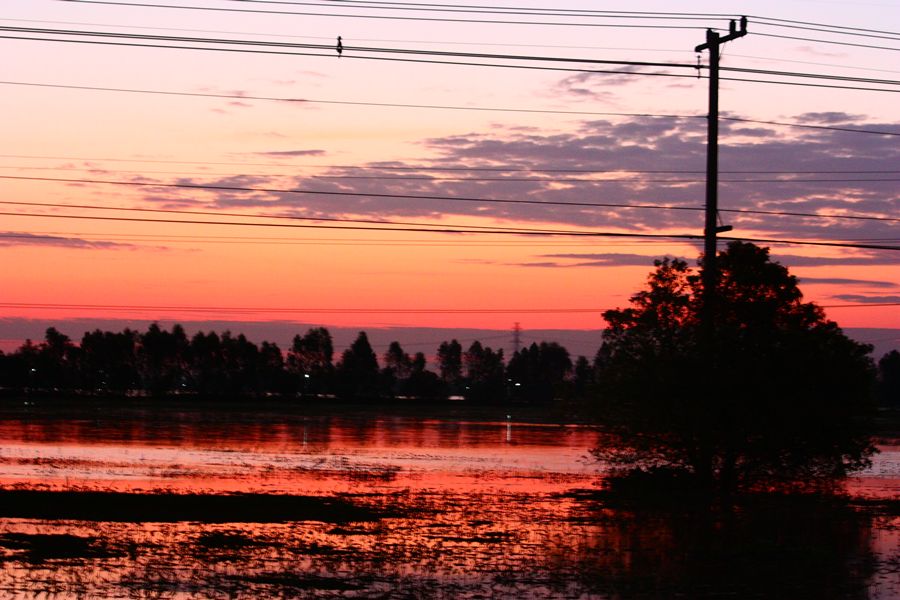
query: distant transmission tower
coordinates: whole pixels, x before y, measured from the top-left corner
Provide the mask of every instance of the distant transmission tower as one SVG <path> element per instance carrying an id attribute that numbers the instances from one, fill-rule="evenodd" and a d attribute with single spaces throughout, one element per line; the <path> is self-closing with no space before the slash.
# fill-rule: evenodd
<path id="1" fill-rule="evenodd" d="M 513 341 L 512 339 L 513 347 L 513 352 L 516 353 L 520 350 L 521 344 L 521 331 L 520 322 L 515 322 L 513 330 Z"/>

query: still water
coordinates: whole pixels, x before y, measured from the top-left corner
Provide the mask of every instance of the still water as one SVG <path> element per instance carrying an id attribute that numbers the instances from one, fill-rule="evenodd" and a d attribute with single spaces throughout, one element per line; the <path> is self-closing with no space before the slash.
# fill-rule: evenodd
<path id="1" fill-rule="evenodd" d="M 900 447 L 885 441 L 872 469 L 851 481 L 847 490 L 858 502 L 756 500 L 728 510 L 638 510 L 608 506 L 597 493 L 603 471 L 588 455 L 601 434 L 591 426 L 548 424 L 501 413 L 387 417 L 361 413 L 350 416 L 308 415 L 299 410 L 217 412 L 96 408 L 49 412 L 33 407 L 0 413 L 0 490 L 78 491 L 98 503 L 108 502 L 108 518 L 88 518 L 64 504 L 53 519 L 8 510 L 0 520 L 0 598 L 219 598 L 301 597 L 393 598 L 604 598 L 733 597 L 900 598 L 900 520 L 888 501 L 900 499 Z M 108 492 L 147 494 L 257 494 L 230 517 L 121 518 L 122 496 Z M 322 512 L 311 504 L 292 519 L 272 518 L 261 498 L 275 495 L 310 497 L 354 508 L 350 513 Z M 65 502 L 77 504 L 77 495 L 62 495 Z"/>

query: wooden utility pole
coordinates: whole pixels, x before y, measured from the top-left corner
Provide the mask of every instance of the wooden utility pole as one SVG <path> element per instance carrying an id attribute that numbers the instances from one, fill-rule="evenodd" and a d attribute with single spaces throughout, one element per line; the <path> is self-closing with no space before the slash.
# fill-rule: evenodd
<path id="1" fill-rule="evenodd" d="M 706 191 L 704 239 L 704 262 L 702 276 L 704 294 L 703 303 L 703 318 L 707 328 L 711 330 L 714 317 L 714 299 L 718 278 L 718 271 L 716 263 L 717 243 L 716 237 L 718 233 L 731 230 L 730 226 L 718 226 L 718 124 L 719 114 L 718 101 L 720 46 L 724 43 L 747 35 L 747 17 L 741 17 L 739 31 L 735 21 L 731 20 L 728 35 L 723 36 L 711 29 L 706 30 L 706 43 L 696 46 L 695 51 L 709 50 L 709 98 Z"/>

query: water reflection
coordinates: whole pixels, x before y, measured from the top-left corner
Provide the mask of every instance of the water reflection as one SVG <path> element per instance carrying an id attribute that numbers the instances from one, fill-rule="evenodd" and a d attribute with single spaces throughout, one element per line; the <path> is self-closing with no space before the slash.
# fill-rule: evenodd
<path id="1" fill-rule="evenodd" d="M 165 489 L 184 493 L 254 491 L 341 500 L 372 516 L 341 522 L 308 512 L 297 520 L 269 523 L 249 512 L 214 524 L 194 515 L 193 521 L 147 522 L 7 518 L 0 518 L 0 597 L 258 598 L 262 597 L 507 598 L 892 598 L 900 595 L 900 523 L 895 504 L 829 502 L 807 498 L 755 498 L 729 508 L 651 507 L 620 502 L 597 491 L 597 466 L 583 459 L 599 434 L 591 428 L 523 423 L 502 415 L 493 419 L 344 418 L 278 414 L 205 415 L 197 411 L 152 418 L 137 412 L 60 418 L 15 416 L 0 420 L 0 487 L 136 491 Z M 886 470 L 869 474 L 885 484 L 897 454 L 880 457 Z"/>
<path id="2" fill-rule="evenodd" d="M 864 598 L 898 590 L 873 586 L 884 567 L 871 548 L 871 517 L 842 505 L 802 501 L 750 503 L 726 512 L 660 511 L 613 509 L 587 495 L 496 494 L 464 495 L 446 494 L 409 494 L 379 499 L 403 508 L 404 516 L 337 526 L 315 521 L 267 524 L 231 523 L 220 524 L 174 523 L 150 524 L 6 521 L 0 543 L 6 555 L 0 571 L 0 592 L 51 592 L 60 598 L 124 596 L 172 598 L 337 596 L 403 598 L 415 597 L 596 598 Z M 66 537 L 74 550 L 65 556 L 35 556 L 21 550 L 30 535 Z"/>
<path id="3" fill-rule="evenodd" d="M 580 573 L 595 589 L 609 593 L 625 590 L 631 598 L 676 597 L 805 598 L 868 598 L 872 587 L 872 578 L 881 568 L 871 542 L 872 515 L 849 506 L 846 502 L 812 497 L 759 497 L 741 500 L 735 507 L 612 509 L 601 501 L 585 500 L 586 511 L 604 524 L 583 540 L 579 549 Z"/>

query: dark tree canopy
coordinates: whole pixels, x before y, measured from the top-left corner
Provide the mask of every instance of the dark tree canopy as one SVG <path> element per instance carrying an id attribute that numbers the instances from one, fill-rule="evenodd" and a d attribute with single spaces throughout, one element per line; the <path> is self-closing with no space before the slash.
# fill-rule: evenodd
<path id="1" fill-rule="evenodd" d="M 343 352 L 341 359 L 336 368 L 339 387 L 339 395 L 348 398 L 370 397 L 378 395 L 379 369 L 376 356 L 365 332 L 360 332 L 350 347 Z"/>
<path id="2" fill-rule="evenodd" d="M 784 483 L 833 481 L 868 464 L 873 448 L 867 430 L 874 370 L 868 346 L 850 340 L 814 303 L 804 303 L 795 277 L 768 256 L 768 250 L 748 243 L 733 242 L 719 256 L 720 280 L 715 299 L 712 329 L 701 328 L 702 281 L 682 260 L 657 260 L 646 289 L 631 297 L 631 307 L 604 312 L 608 325 L 597 361 L 603 412 L 621 435 L 622 445 L 596 449 L 599 457 L 630 468 L 663 466 L 687 469 L 705 483 L 729 490 L 739 487 L 762 487 Z"/>
<path id="3" fill-rule="evenodd" d="M 900 352 L 893 350 L 886 354 L 879 360 L 878 367 L 878 394 L 880 402 L 884 405 L 891 407 L 900 407 Z"/>
<path id="4" fill-rule="evenodd" d="M 480 401 L 497 402 L 505 397 L 505 369 L 502 348 L 495 351 L 475 340 L 462 356 L 463 364 L 465 368 L 467 387 L 466 396 Z"/>
<path id="5" fill-rule="evenodd" d="M 533 401 L 545 401 L 553 398 L 557 390 L 561 387 L 571 371 L 573 366 L 568 351 L 556 342 L 541 342 L 540 344 L 534 343 L 515 352 L 511 358 L 507 367 L 507 376 L 512 386 L 513 397 Z"/>

